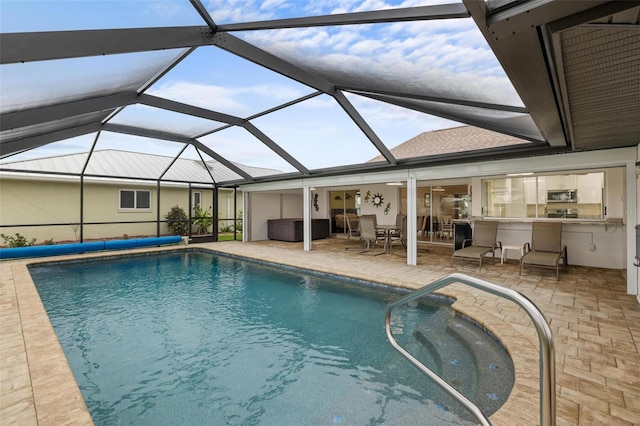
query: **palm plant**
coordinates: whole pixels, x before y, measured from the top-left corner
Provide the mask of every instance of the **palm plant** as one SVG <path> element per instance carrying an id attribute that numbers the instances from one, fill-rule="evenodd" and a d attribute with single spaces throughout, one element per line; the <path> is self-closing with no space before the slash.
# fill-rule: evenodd
<path id="1" fill-rule="evenodd" d="M 211 213 L 210 208 L 205 210 L 198 205 L 194 206 L 194 213 L 193 224 L 197 226 L 196 233 L 199 235 L 208 233 L 208 229 L 213 223 L 213 218 Z"/>

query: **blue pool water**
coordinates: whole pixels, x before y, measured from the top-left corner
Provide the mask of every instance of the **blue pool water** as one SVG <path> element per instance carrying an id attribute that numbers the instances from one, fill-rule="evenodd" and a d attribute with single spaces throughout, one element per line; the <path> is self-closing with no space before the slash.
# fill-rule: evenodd
<path id="1" fill-rule="evenodd" d="M 135 257 L 48 264 L 29 269 L 96 425 L 119 424 L 251 425 L 372 424 L 474 424 L 471 418 L 390 347 L 384 332 L 384 313 L 388 303 L 401 297 L 401 293 L 289 269 L 282 269 L 205 252 L 185 251 Z M 497 346 L 491 337 L 473 337 L 465 342 L 430 336 L 435 328 L 450 328 L 459 336 L 469 324 L 451 324 L 451 311 L 441 303 L 420 304 L 398 311 L 392 320 L 399 340 L 491 413 L 505 401 L 514 379 L 508 356 L 479 361 L 474 345 L 482 349 Z M 497 379 L 479 384 L 479 368 Z"/>

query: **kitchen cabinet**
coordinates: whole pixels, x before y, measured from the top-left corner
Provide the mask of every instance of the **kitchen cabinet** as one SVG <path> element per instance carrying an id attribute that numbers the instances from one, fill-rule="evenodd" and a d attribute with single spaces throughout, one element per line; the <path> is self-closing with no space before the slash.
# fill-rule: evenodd
<path id="1" fill-rule="evenodd" d="M 555 175 L 553 176 L 546 176 L 546 186 L 548 190 L 569 189 L 577 189 L 577 175 Z"/>
<path id="2" fill-rule="evenodd" d="M 537 178 L 537 183 L 538 187 L 537 190 L 538 204 L 546 204 L 547 200 L 547 177 L 545 176 L 541 176 Z"/>
<path id="3" fill-rule="evenodd" d="M 536 179 L 538 179 L 534 177 L 532 178 L 524 178 L 525 198 L 525 204 L 536 204 L 537 200 L 538 201 Z"/>
<path id="4" fill-rule="evenodd" d="M 585 204 L 602 204 L 603 173 L 590 173 L 583 175 L 577 175 L 577 193 L 578 203 Z"/>

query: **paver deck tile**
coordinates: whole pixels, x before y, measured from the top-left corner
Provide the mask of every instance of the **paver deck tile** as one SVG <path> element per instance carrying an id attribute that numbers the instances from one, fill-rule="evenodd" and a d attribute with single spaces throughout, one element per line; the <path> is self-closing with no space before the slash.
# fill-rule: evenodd
<path id="1" fill-rule="evenodd" d="M 592 268 L 572 267 L 556 281 L 555 274 L 545 270 L 530 269 L 519 276 L 517 262 L 509 261 L 503 265 L 487 263 L 479 273 L 475 265 L 465 264 L 450 266 L 451 248 L 430 245 L 428 252 L 419 252 L 418 267 L 406 266 L 404 253 L 399 246 L 394 246 L 391 255 L 373 256 L 344 251 L 345 246 L 358 247 L 358 242 L 333 238 L 313 242 L 313 251 L 302 251 L 302 244 L 268 241 L 251 243 L 231 242 L 198 245 L 232 254 L 308 268 L 415 289 L 452 272 L 462 272 L 512 288 L 530 298 L 541 310 L 550 324 L 555 339 L 557 425 L 640 425 L 640 307 L 634 297 L 626 294 L 626 283 L 620 271 Z M 0 262 L 0 414 L 0 424 L 33 425 L 91 424 L 91 420 L 23 261 Z M 526 313 L 512 303 L 474 289 L 457 284 L 443 289 L 443 293 L 458 296 L 457 307 L 498 335 L 514 358 L 516 364 L 534 366 L 517 370 L 516 385 L 508 401 L 491 419 L 497 425 L 538 424 L 538 337 Z"/>

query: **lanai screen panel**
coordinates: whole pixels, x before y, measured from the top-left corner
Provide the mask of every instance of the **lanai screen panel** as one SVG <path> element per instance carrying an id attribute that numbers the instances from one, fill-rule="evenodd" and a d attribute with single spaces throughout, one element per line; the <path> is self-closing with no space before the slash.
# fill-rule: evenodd
<path id="1" fill-rule="evenodd" d="M 193 137 L 216 128 L 223 127 L 224 123 L 158 108 L 141 105 L 132 105 L 125 108 L 112 118 L 108 123 L 139 127 L 146 129 L 168 132 L 183 135 L 187 137 Z"/>
<path id="2" fill-rule="evenodd" d="M 216 153 L 233 162 L 253 167 L 274 169 L 283 172 L 294 172 L 296 169 L 262 142 L 244 129 L 236 127 L 233 127 L 208 135 L 199 139 L 202 142 Z M 250 175 L 256 177 L 256 174 L 249 173 Z"/>
<path id="3" fill-rule="evenodd" d="M 0 131 L 0 144 L 4 144 L 24 138 L 37 135 L 46 134 L 69 128 L 82 126 L 88 124 L 99 123 L 109 115 L 110 111 L 97 111 L 57 120 L 40 123 L 8 130 Z"/>
<path id="4" fill-rule="evenodd" d="M 2 1 L 0 17 L 1 32 L 23 32 L 127 28 L 202 25 L 202 19 L 193 7 L 189 1 L 146 1 L 134 0 L 100 1 L 28 1 L 14 0 L 16 1 Z M 24 7 L 24 3 L 28 3 L 28 7 Z"/>
<path id="5" fill-rule="evenodd" d="M 82 99 L 95 98 L 100 96 L 137 91 L 156 74 L 171 64 L 185 50 L 181 49 L 168 50 L 54 60 L 0 65 L 0 78 L 3 82 L 0 86 L 0 96 L 2 100 L 0 107 L 0 113 L 4 113 L 62 103 Z"/>
<path id="6" fill-rule="evenodd" d="M 164 180 L 170 180 L 197 183 L 203 183 L 212 184 L 214 180 L 217 182 L 223 180 L 231 180 L 241 178 L 223 166 L 218 164 L 213 168 L 209 165 L 203 162 L 215 163 L 206 153 L 199 152 L 192 146 L 188 146 L 184 152 L 180 156 L 171 166 L 163 177 Z"/>
<path id="7" fill-rule="evenodd" d="M 248 0 L 243 2 L 237 1 L 213 1 L 205 4 L 209 13 L 218 25 L 256 21 L 314 16 L 343 13 L 379 10 L 382 6 L 386 9 L 393 9 L 407 7 L 406 2 L 395 0 L 388 0 L 383 3 L 364 0 L 352 0 L 344 2 L 327 1 L 293 0 L 266 1 L 260 2 Z M 413 0 L 410 6 L 421 6 L 433 4 L 433 0 Z M 446 3 L 456 3 L 450 0 Z"/>
<path id="8" fill-rule="evenodd" d="M 38 170 L 59 171 L 65 173 L 79 173 L 82 169 L 89 151 L 95 140 L 96 133 L 90 133 L 72 138 L 46 144 L 39 147 L 8 156 L 0 159 L 0 167 L 6 167 L 10 164 L 12 168 L 20 168 L 24 165 L 32 160 L 46 164 L 47 158 L 52 160 L 49 168 L 43 168 L 39 165 L 35 166 L 29 165 L 26 170 Z M 70 164 L 68 161 L 63 161 L 64 165 L 60 168 L 58 168 L 59 163 L 54 159 L 62 157 L 76 157 L 82 155 L 82 160 L 73 159 Z"/>
<path id="9" fill-rule="evenodd" d="M 107 131 L 102 131 L 95 145 L 95 150 L 109 150 L 126 151 L 136 153 L 164 156 L 170 160 L 176 157 L 183 151 L 185 144 L 183 143 L 164 140 L 154 138 Z"/>
<path id="10" fill-rule="evenodd" d="M 147 93 L 160 97 L 192 105 L 241 118 L 247 118 L 263 111 L 291 101 L 313 92 L 310 88 L 286 77 L 216 47 L 203 46 L 194 51 L 154 85 Z"/>
<path id="11" fill-rule="evenodd" d="M 380 138 L 389 150 L 400 144 L 424 132 L 428 132 L 438 129 L 456 127 L 460 125 L 460 123 L 410 109 L 397 106 L 384 102 L 349 93 L 344 93 L 348 100 L 356 107 L 359 112 Z"/>
<path id="12" fill-rule="evenodd" d="M 124 134 L 102 131 L 95 146 L 95 150 L 88 163 L 86 173 L 98 175 L 128 178 L 142 178 L 154 180 L 159 178 L 164 170 L 169 166 L 171 162 L 179 153 L 184 144 L 168 142 L 151 138 L 141 137 Z"/>
<path id="13" fill-rule="evenodd" d="M 390 24 L 350 25 L 335 27 L 287 29 L 239 33 L 240 37 L 274 54 L 285 58 L 299 68 L 323 78 L 340 89 L 368 94 L 394 96 L 411 100 L 438 102 L 446 109 L 453 105 L 472 106 L 476 109 L 465 109 L 462 118 L 471 123 L 475 115 L 481 118 L 487 115 L 484 110 L 505 110 L 526 113 L 521 100 L 484 39 L 472 20 L 467 18 L 431 21 L 402 22 Z M 453 109 L 447 113 L 447 118 L 455 120 L 459 110 Z M 479 118 L 478 125 L 484 124 Z"/>
<path id="14" fill-rule="evenodd" d="M 371 142 L 332 97 L 326 95 L 322 95 L 258 118 L 251 121 L 306 167 L 310 169 L 315 169 L 363 163 L 379 153 Z"/>
<path id="15" fill-rule="evenodd" d="M 375 97 L 381 100 L 386 100 L 392 103 L 396 102 L 405 107 L 414 109 L 447 118 L 455 119 L 459 122 L 513 135 L 520 137 L 542 142 L 544 139 L 529 114 L 468 106 L 447 104 L 436 102 L 425 101 L 393 96 L 375 95 Z"/>

